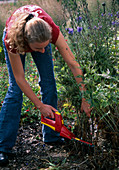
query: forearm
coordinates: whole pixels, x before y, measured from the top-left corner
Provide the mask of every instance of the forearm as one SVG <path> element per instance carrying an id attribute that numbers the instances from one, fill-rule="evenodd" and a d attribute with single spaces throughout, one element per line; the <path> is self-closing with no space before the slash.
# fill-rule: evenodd
<path id="1" fill-rule="evenodd" d="M 19 80 L 17 79 L 16 81 L 18 85 L 20 88 L 24 93 L 35 105 L 40 111 L 43 116 L 45 117 L 49 117 L 54 118 L 54 113 L 52 113 L 58 111 L 53 107 L 50 105 L 44 104 L 40 101 L 32 90 L 30 86 L 27 81 L 26 81 L 23 77 L 21 81 L 19 78 Z"/>
<path id="2" fill-rule="evenodd" d="M 76 62 L 75 61 L 75 65 L 71 66 L 69 66 L 72 72 L 77 83 L 78 84 L 81 86 L 79 87 L 81 91 L 85 91 L 86 89 L 85 88 L 85 84 L 83 82 L 83 73 L 81 69 L 79 64 Z"/>
<path id="3" fill-rule="evenodd" d="M 37 97 L 28 83 L 25 79 L 26 78 L 22 78 L 18 80 L 16 80 L 16 81 L 18 85 L 22 91 L 35 105 L 39 110 L 42 105 L 43 104 Z"/>
<path id="4" fill-rule="evenodd" d="M 41 107 L 43 107 L 43 104 L 37 97 L 28 83 L 25 79 L 25 76 L 23 67 L 20 56 L 19 54 L 16 54 L 9 52 L 8 53 L 10 60 L 11 65 L 13 72 L 16 82 L 24 94 L 34 103 L 37 108 L 41 110 Z"/>
<path id="5" fill-rule="evenodd" d="M 80 91 L 85 90 L 85 85 L 83 83 L 83 74 L 80 66 L 75 60 L 75 58 L 69 47 L 64 40 L 64 38 L 61 33 L 60 36 L 56 44 L 57 47 L 60 53 L 64 59 L 66 63 L 67 63 L 73 74 L 75 78 L 77 83 L 80 84 L 81 82 L 80 90 L 82 90 Z"/>
<path id="6" fill-rule="evenodd" d="M 73 74 L 76 80 L 77 84 L 79 84 L 79 87 L 81 92 L 86 91 L 85 85 L 83 81 L 83 73 L 79 64 L 77 64 L 79 63 L 75 61 L 75 58 L 73 54 L 67 44 L 61 32 L 60 33 L 58 39 L 55 45 L 56 45 L 60 53 L 64 59 L 66 63 L 67 63 Z M 90 106 L 86 100 L 86 99 L 82 97 L 81 111 L 83 112 L 84 110 L 88 116 L 90 116 L 90 112 L 91 112 Z"/>

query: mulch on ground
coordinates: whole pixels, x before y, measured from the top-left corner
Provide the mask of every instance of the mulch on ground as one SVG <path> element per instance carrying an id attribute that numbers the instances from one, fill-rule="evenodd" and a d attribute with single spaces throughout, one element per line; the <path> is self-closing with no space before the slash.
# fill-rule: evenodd
<path id="1" fill-rule="evenodd" d="M 82 169 L 86 169 L 85 161 L 81 159 L 79 155 L 72 152 L 71 149 L 74 146 L 68 141 L 67 140 L 66 145 L 62 146 L 50 146 L 42 142 L 41 123 L 36 121 L 32 123 L 23 125 L 19 128 L 18 135 L 15 147 L 13 148 L 13 152 L 14 154 L 10 158 L 10 162 L 8 166 L 0 169 L 3 170 L 38 170 L 36 169 L 44 170 L 42 169 L 49 170 L 54 169 L 62 170 L 67 168 L 68 169 L 75 170 Z"/>

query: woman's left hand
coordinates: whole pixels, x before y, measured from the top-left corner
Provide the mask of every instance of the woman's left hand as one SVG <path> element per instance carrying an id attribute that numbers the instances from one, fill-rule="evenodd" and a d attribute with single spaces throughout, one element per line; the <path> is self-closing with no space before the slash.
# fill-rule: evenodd
<path id="1" fill-rule="evenodd" d="M 90 108 L 90 104 L 87 102 L 85 98 L 82 98 L 81 108 L 81 112 L 83 112 L 84 111 L 89 118 L 91 114 L 91 112 L 93 108 Z"/>

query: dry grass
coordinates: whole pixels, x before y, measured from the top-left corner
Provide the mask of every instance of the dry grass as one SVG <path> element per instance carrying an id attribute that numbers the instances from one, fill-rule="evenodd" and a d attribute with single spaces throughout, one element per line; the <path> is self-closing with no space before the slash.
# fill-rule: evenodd
<path id="1" fill-rule="evenodd" d="M 89 7 L 89 9 L 94 10 L 98 10 L 95 8 L 97 4 L 97 0 L 87 0 Z M 101 3 L 105 2 L 107 7 L 109 7 L 112 1 L 113 0 L 99 0 L 100 4 Z"/>
<path id="2" fill-rule="evenodd" d="M 61 1 L 62 1 L 64 0 L 59 0 L 59 2 L 56 0 L 18 0 L 15 6 L 14 3 L 10 3 L 2 4 L 0 2 L 0 22 L 2 23 L 0 27 L 0 31 L 2 31 L 3 28 L 7 19 L 11 14 L 13 11 L 20 7 L 24 5 L 32 4 L 34 5 L 38 5 L 42 7 L 54 20 L 55 21 L 57 21 L 57 23 L 61 21 L 62 21 L 63 17 L 62 10 Z M 97 0 L 87 0 L 89 8 L 90 9 L 95 12 L 97 9 L 96 10 Z M 113 1 L 111 0 L 106 0 L 107 8 L 108 6 L 109 8 L 109 4 Z M 105 0 L 99 0 L 100 3 L 104 2 Z"/>
<path id="3" fill-rule="evenodd" d="M 2 23 L 6 23 L 5 22 L 7 19 L 11 14 L 11 13 L 19 7 L 25 5 L 29 4 L 38 5 L 40 6 L 52 17 L 57 20 L 62 19 L 62 12 L 61 1 L 59 2 L 56 1 L 58 0 L 25 0 L 27 1 L 23 0 L 19 0 L 17 3 L 17 5 L 14 5 L 14 3 L 0 4 L 0 20 Z"/>
<path id="4" fill-rule="evenodd" d="M 14 5 L 14 3 L 0 4 L 0 22 L 1 20 L 4 24 L 6 20 L 11 14 L 14 10 L 21 6 L 29 4 L 39 5 L 40 6 L 52 17 L 56 20 L 62 20 L 63 16 L 62 13 L 61 0 L 59 2 L 56 0 L 18 0 L 17 5 Z M 95 11 L 96 10 L 95 5 L 96 7 L 97 1 L 95 0 L 87 0 L 89 6 L 89 10 L 90 9 Z M 107 7 L 108 5 L 109 7 L 109 3 L 110 4 L 112 0 L 106 0 Z M 99 0 L 100 3 L 104 2 L 104 0 Z"/>

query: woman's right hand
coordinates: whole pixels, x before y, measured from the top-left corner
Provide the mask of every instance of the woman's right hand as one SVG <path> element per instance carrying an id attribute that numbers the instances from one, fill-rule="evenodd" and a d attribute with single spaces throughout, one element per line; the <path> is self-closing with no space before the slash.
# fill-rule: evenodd
<path id="1" fill-rule="evenodd" d="M 43 102 L 39 109 L 41 113 L 44 117 L 49 117 L 54 118 L 54 113 L 52 113 L 58 111 L 53 107 L 51 105 L 43 104 Z"/>

